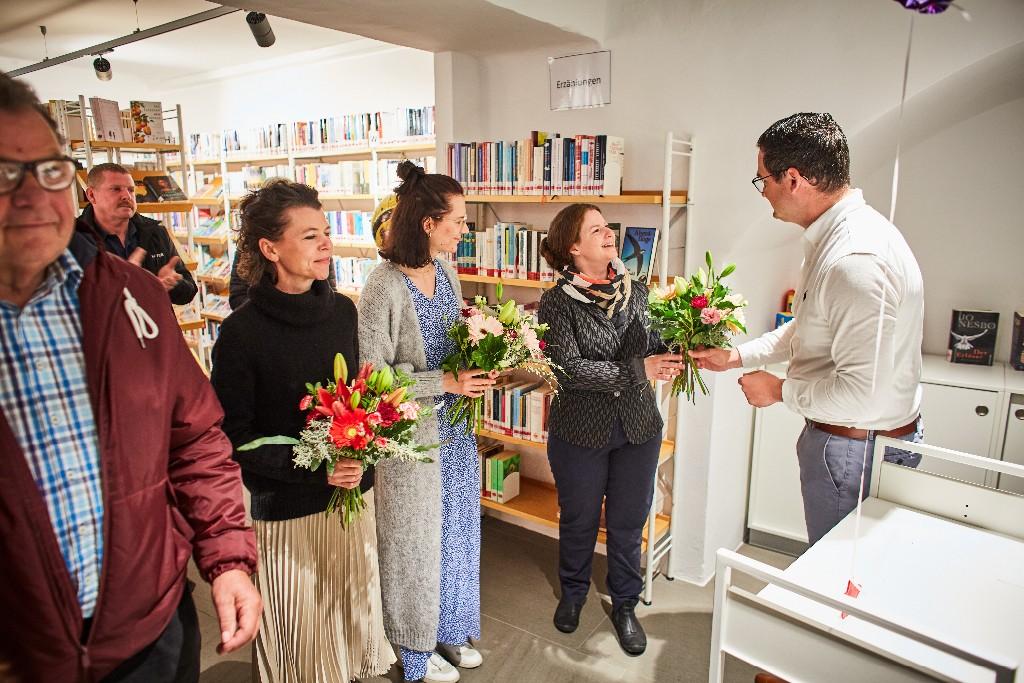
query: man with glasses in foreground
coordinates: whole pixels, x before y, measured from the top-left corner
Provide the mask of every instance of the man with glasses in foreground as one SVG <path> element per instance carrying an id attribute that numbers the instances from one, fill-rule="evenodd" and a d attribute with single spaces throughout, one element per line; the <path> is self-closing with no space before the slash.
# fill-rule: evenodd
<path id="1" fill-rule="evenodd" d="M 792 321 L 734 349 L 707 349 L 690 352 L 701 368 L 717 371 L 789 361 L 785 381 L 766 371 L 747 372 L 738 381 L 750 405 L 761 408 L 780 402 L 807 420 L 797 444 L 803 502 L 810 545 L 815 543 L 857 506 L 864 461 L 865 496 L 870 480 L 871 454 L 875 435 L 920 442 L 920 418 L 923 317 L 923 281 L 916 259 L 898 229 L 864 201 L 861 191 L 850 187 L 848 143 L 842 130 L 829 113 L 798 113 L 774 123 L 758 138 L 757 175 L 751 182 L 772 206 L 775 218 L 802 226 L 805 256 Z M 885 459 L 916 468 L 921 456 L 889 449 Z"/>
<path id="2" fill-rule="evenodd" d="M 211 588 L 221 630 L 220 651 L 228 652 L 249 643 L 257 629 L 262 603 L 249 576 L 256 570 L 255 538 L 245 522 L 238 465 L 231 460 L 232 446 L 219 427 L 223 414 L 211 387 L 184 343 L 162 284 L 146 272 L 104 252 L 101 244 L 76 231 L 72 192 L 76 163 L 63 156 L 56 132 L 30 88 L 0 72 L 0 556 L 0 661 L 9 662 L 16 681 L 197 681 L 199 672 L 199 629 L 185 574 L 190 553 Z"/>

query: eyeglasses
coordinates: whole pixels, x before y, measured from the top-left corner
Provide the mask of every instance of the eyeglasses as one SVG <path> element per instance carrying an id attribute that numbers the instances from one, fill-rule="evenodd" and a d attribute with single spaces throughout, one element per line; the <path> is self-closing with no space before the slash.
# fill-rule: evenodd
<path id="1" fill-rule="evenodd" d="M 11 193 L 15 191 L 21 186 L 26 172 L 31 171 L 42 188 L 48 191 L 60 191 L 68 188 L 74 180 L 78 164 L 75 160 L 67 157 L 56 157 L 26 162 L 0 159 L 0 195 Z"/>
<path id="2" fill-rule="evenodd" d="M 764 176 L 759 176 L 752 179 L 751 182 L 754 187 L 758 193 L 763 193 L 765 188 L 765 179 L 772 177 L 772 174 L 768 174 Z"/>

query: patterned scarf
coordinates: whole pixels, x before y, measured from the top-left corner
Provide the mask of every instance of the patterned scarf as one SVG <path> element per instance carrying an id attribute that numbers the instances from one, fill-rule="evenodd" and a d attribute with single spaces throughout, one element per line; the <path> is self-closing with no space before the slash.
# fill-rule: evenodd
<path id="1" fill-rule="evenodd" d="M 609 265 L 607 279 L 595 280 L 583 275 L 570 264 L 557 274 L 561 288 L 569 296 L 584 303 L 592 303 L 603 309 L 608 319 L 612 319 L 628 302 L 631 293 L 632 279 L 621 260 L 616 258 Z"/>

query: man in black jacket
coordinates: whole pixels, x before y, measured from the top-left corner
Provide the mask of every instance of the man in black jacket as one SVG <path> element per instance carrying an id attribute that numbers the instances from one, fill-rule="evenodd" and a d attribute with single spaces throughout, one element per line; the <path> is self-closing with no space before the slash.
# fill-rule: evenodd
<path id="1" fill-rule="evenodd" d="M 86 195 L 90 204 L 77 219 L 76 228 L 80 230 L 93 231 L 102 237 L 106 250 L 145 268 L 160 279 L 168 293 L 172 303 L 181 305 L 190 303 L 197 293 L 197 287 L 189 271 L 181 261 L 169 234 L 160 222 L 136 213 L 135 181 L 126 168 L 114 163 L 97 164 L 89 171 Z"/>

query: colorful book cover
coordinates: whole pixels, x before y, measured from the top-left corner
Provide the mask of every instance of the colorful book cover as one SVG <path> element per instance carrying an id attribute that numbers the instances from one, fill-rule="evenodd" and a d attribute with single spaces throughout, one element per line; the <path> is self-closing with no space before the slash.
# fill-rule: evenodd
<path id="1" fill-rule="evenodd" d="M 649 284 L 652 271 L 654 258 L 658 235 L 658 227 L 639 227 L 631 226 L 625 228 L 621 252 L 621 258 L 629 273 L 636 279 Z"/>
<path id="2" fill-rule="evenodd" d="M 993 361 L 999 314 L 993 311 L 961 310 L 954 309 L 952 313 L 947 355 L 947 359 L 954 363 L 982 365 L 992 365 Z"/>
<path id="3" fill-rule="evenodd" d="M 155 175 L 144 177 L 145 184 L 156 198 L 156 201 L 164 202 L 167 201 L 184 201 L 188 198 L 186 196 L 171 177 L 166 175 Z"/>
<path id="4" fill-rule="evenodd" d="M 132 141 L 138 143 L 166 143 L 167 139 L 164 128 L 162 106 L 161 102 L 149 101 L 130 101 L 130 109 L 132 120 Z"/>
<path id="5" fill-rule="evenodd" d="M 157 202 L 159 200 L 146 185 L 143 179 L 136 178 L 134 181 L 135 183 L 135 196 L 137 204 Z"/>

